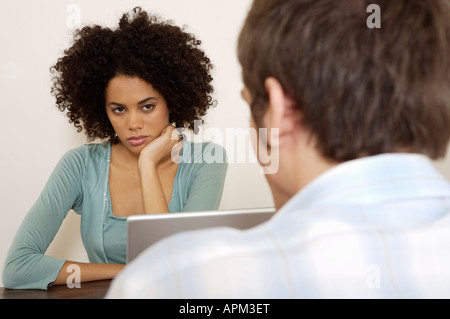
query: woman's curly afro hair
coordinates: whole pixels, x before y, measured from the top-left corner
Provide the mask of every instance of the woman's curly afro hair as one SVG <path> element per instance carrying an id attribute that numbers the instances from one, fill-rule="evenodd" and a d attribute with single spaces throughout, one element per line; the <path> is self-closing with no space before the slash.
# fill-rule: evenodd
<path id="1" fill-rule="evenodd" d="M 54 76 L 51 92 L 56 99 L 57 107 L 63 112 L 67 111 L 68 120 L 81 132 L 84 127 L 86 136 L 92 141 L 98 138 L 116 143 L 117 139 L 106 113 L 105 106 L 105 89 L 110 80 L 117 75 L 136 76 L 151 84 L 166 99 L 170 114 L 170 122 L 179 127 L 194 129 L 194 121 L 199 120 L 215 102 L 211 96 L 213 90 L 210 72 L 213 67 L 205 53 L 199 48 L 201 42 L 191 34 L 185 32 L 180 28 L 149 14 L 138 7 L 121 17 L 118 28 L 114 30 L 96 25 L 83 27 L 75 32 L 73 44 L 50 70 Z"/>

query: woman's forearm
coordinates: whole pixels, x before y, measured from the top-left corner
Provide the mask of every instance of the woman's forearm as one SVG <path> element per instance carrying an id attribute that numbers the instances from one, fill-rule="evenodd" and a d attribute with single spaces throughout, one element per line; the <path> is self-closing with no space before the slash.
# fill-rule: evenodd
<path id="1" fill-rule="evenodd" d="M 168 206 L 165 195 L 156 167 L 153 163 L 146 163 L 140 165 L 142 190 L 143 194 L 144 208 L 145 214 L 154 214 L 165 213 L 169 212 Z"/>
<path id="2" fill-rule="evenodd" d="M 56 280 L 51 285 L 64 285 L 69 283 L 80 282 L 80 283 L 85 282 L 104 280 L 112 279 L 126 266 L 123 264 L 108 264 L 80 263 L 76 262 L 66 261 L 60 271 Z"/>

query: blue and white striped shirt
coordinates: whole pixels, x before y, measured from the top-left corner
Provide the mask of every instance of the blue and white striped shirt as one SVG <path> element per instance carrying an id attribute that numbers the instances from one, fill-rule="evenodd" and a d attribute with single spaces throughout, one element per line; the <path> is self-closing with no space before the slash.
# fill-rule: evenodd
<path id="1" fill-rule="evenodd" d="M 384 154 L 346 162 L 331 169 L 306 186 L 280 209 L 271 220 L 252 229 L 244 231 L 226 228 L 212 229 L 181 233 L 163 240 L 147 250 L 124 270 L 114 281 L 107 295 L 108 298 L 450 298 L 450 183 L 437 172 L 427 157 L 415 154 Z"/>

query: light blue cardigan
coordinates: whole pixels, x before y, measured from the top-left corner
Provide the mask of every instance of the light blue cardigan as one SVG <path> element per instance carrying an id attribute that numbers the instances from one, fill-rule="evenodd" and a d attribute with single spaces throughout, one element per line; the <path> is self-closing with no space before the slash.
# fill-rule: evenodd
<path id="1" fill-rule="evenodd" d="M 102 144 L 87 144 L 66 153 L 55 168 L 40 196 L 23 221 L 14 239 L 7 256 L 3 274 L 3 282 L 6 288 L 25 289 L 47 289 L 50 283 L 55 281 L 65 261 L 44 255 L 70 209 L 81 215 L 81 237 L 91 263 L 126 263 L 126 217 L 115 217 L 112 212 L 108 181 L 111 150 L 110 142 Z M 212 143 L 195 143 L 183 141 L 182 154 L 174 182 L 171 201 L 169 205 L 169 212 L 216 210 L 220 203 L 227 169 L 226 154 L 224 148 Z"/>

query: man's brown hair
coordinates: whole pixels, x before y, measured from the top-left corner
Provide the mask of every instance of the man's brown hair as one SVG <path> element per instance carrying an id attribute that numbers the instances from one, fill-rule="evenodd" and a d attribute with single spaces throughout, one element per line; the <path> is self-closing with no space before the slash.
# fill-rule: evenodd
<path id="1" fill-rule="evenodd" d="M 404 151 L 422 153 L 434 159 L 445 156 L 450 137 L 450 8 L 447 0 L 255 0 L 245 22 L 239 38 L 238 55 L 243 70 L 243 80 L 253 99 L 251 110 L 257 126 L 267 104 L 268 98 L 264 85 L 265 78 L 272 76 L 278 78 L 287 95 L 294 100 L 302 118 L 302 123 L 314 136 L 317 148 L 325 157 L 339 162 L 382 153 Z M 381 28 L 368 28 L 367 20 L 371 13 L 366 10 L 370 4 L 378 4 L 381 10 Z"/>

